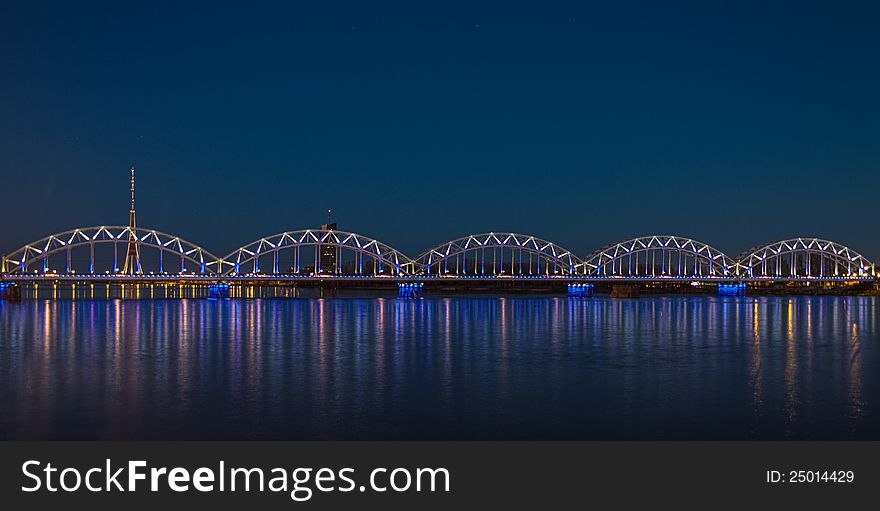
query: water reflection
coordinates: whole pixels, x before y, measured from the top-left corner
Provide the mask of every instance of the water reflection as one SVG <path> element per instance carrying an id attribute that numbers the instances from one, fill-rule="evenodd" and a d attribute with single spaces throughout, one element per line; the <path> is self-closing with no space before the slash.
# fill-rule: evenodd
<path id="1" fill-rule="evenodd" d="M 797 412 L 800 408 L 797 400 L 798 355 L 797 351 L 798 345 L 795 341 L 794 324 L 794 307 L 793 300 L 788 299 L 785 308 L 784 315 L 786 319 L 785 355 L 784 378 L 785 393 L 784 408 L 786 416 L 786 436 L 791 435 L 791 427 L 797 420 Z"/>
<path id="2" fill-rule="evenodd" d="M 759 424 L 762 419 L 764 406 L 763 387 L 762 352 L 761 353 L 762 337 L 761 318 L 766 315 L 766 303 L 760 304 L 757 300 L 752 303 L 752 313 L 751 317 L 752 329 L 752 348 L 750 378 L 752 389 L 752 397 L 753 427 Z"/>
<path id="3" fill-rule="evenodd" d="M 663 297 L 626 300 L 512 296 L 435 298 L 407 302 L 390 298 L 97 300 L 26 300 L 17 304 L 0 303 L 0 438 L 481 438 L 588 439 L 877 438 L 878 302 L 874 297 L 731 298 Z M 87 285 L 75 292 L 93 293 Z"/>
<path id="4" fill-rule="evenodd" d="M 865 404 L 862 399 L 862 358 L 861 341 L 857 322 L 852 322 L 851 338 L 849 344 L 849 366 L 847 386 L 848 394 L 848 404 L 851 432 L 860 423 L 859 419 L 864 411 Z"/>

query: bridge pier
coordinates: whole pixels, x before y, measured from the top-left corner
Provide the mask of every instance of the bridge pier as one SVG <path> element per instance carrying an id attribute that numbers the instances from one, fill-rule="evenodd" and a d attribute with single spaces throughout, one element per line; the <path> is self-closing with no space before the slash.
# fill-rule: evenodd
<path id="1" fill-rule="evenodd" d="M 740 282 L 736 283 L 718 283 L 718 296 L 745 296 L 746 294 L 747 287 L 745 282 Z"/>
<path id="2" fill-rule="evenodd" d="M 423 297 L 423 283 L 417 282 L 402 282 L 398 284 L 398 298 L 405 299 L 418 299 Z"/>
<path id="3" fill-rule="evenodd" d="M 208 292 L 207 299 L 219 299 L 230 298 L 230 284 L 226 282 L 218 282 L 209 284 L 208 288 Z"/>
<path id="4" fill-rule="evenodd" d="M 0 300 L 6 300 L 10 302 L 16 302 L 21 300 L 21 292 L 20 287 L 18 284 L 11 282 L 0 282 Z"/>
<path id="5" fill-rule="evenodd" d="M 589 283 L 569 283 L 567 286 L 567 293 L 569 297 L 584 298 L 592 298 L 594 293 L 594 285 Z"/>

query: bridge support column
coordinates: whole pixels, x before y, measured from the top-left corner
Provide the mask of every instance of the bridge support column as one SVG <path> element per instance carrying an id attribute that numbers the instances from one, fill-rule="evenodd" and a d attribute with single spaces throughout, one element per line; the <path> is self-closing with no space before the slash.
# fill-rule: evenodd
<path id="1" fill-rule="evenodd" d="M 745 296 L 747 288 L 745 282 L 740 282 L 736 283 L 718 283 L 718 296 Z"/>
<path id="2" fill-rule="evenodd" d="M 18 284 L 11 282 L 0 282 L 0 300 L 6 300 L 12 302 L 16 301 L 20 301 L 21 297 L 20 288 Z"/>
<path id="3" fill-rule="evenodd" d="M 398 298 L 405 299 L 417 299 L 422 298 L 423 283 L 413 282 L 402 282 L 398 284 Z"/>
<path id="4" fill-rule="evenodd" d="M 207 299 L 221 299 L 230 297 L 230 284 L 226 282 L 210 283 L 209 286 Z"/>
<path id="5" fill-rule="evenodd" d="M 568 296 L 578 298 L 592 298 L 594 291 L 594 285 L 589 283 L 568 283 Z"/>

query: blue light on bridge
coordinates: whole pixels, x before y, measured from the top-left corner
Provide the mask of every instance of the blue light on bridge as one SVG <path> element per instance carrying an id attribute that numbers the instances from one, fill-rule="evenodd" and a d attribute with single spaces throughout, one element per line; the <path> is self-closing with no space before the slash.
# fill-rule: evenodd
<path id="1" fill-rule="evenodd" d="M 405 299 L 418 299 L 422 298 L 423 283 L 398 283 L 398 298 Z"/>
<path id="2" fill-rule="evenodd" d="M 718 296 L 746 296 L 746 283 L 741 282 L 739 283 L 718 283 Z"/>
<path id="3" fill-rule="evenodd" d="M 215 299 L 230 298 L 230 287 L 229 283 L 223 282 L 213 283 L 209 284 L 208 291 L 208 299 Z"/>
<path id="4" fill-rule="evenodd" d="M 594 285 L 589 283 L 568 283 L 568 297 L 588 298 L 592 298 L 594 291 Z"/>

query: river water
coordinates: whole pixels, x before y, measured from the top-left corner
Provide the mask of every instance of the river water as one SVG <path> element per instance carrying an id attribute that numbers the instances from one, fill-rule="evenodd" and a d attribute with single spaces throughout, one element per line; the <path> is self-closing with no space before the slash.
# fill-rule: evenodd
<path id="1" fill-rule="evenodd" d="M 279 299 L 29 300 L 0 304 L 0 438 L 15 439 L 880 439 L 880 301 L 875 297 L 748 297 L 664 296 L 627 299 L 532 296 L 459 296 L 404 300 L 389 297 L 283 298 Z"/>

